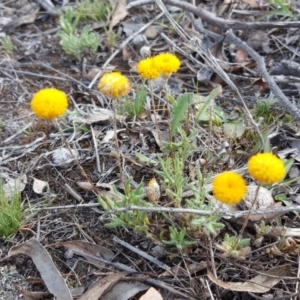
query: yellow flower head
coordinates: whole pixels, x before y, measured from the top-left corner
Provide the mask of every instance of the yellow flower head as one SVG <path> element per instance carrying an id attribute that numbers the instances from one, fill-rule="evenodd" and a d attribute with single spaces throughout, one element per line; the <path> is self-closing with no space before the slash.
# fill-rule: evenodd
<path id="1" fill-rule="evenodd" d="M 64 92 L 54 88 L 45 88 L 37 92 L 33 97 L 31 101 L 31 109 L 38 117 L 50 120 L 62 115 L 65 114 L 66 110 L 68 106 L 68 100 L 66 95 Z"/>
<path id="2" fill-rule="evenodd" d="M 226 204 L 231 205 L 238 203 L 245 197 L 247 190 L 245 181 L 242 176 L 234 172 L 230 172 L 226 171 L 216 176 L 212 183 L 213 193 L 214 197 L 219 201 Z"/>
<path id="3" fill-rule="evenodd" d="M 176 55 L 169 53 L 164 53 L 157 55 L 153 58 L 154 62 L 154 63 L 157 67 L 160 73 L 161 73 L 166 76 L 168 76 L 172 73 L 173 73 L 177 72 L 180 66 L 180 61 L 177 57 Z"/>
<path id="4" fill-rule="evenodd" d="M 98 85 L 97 87 L 100 92 L 109 97 L 114 98 L 118 98 L 126 95 L 130 90 L 130 83 L 127 77 L 123 75 L 119 72 L 112 72 L 104 75 L 102 77 L 99 81 Z"/>
<path id="5" fill-rule="evenodd" d="M 280 181 L 284 178 L 285 174 L 285 169 L 283 161 L 272 153 L 260 153 L 251 157 L 248 163 L 248 171 L 251 176 L 255 179 L 261 183 L 272 184 Z"/>
<path id="6" fill-rule="evenodd" d="M 156 79 L 160 76 L 160 72 L 157 67 L 153 58 L 149 57 L 147 58 L 142 60 L 138 63 L 137 67 L 137 71 L 142 78 L 151 80 Z"/>

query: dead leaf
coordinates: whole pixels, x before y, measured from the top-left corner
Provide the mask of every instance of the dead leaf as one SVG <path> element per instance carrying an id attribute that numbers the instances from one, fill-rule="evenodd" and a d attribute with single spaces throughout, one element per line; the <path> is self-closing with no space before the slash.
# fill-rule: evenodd
<path id="1" fill-rule="evenodd" d="M 169 270 L 166 271 L 159 276 L 165 277 L 163 276 L 189 276 L 190 274 L 194 274 L 207 268 L 207 263 L 206 261 L 202 261 L 199 263 L 192 263 L 186 266 L 186 268 L 181 267 L 177 265 L 176 265 Z"/>
<path id="2" fill-rule="evenodd" d="M 122 57 L 123 61 L 127 61 L 132 58 L 134 53 L 133 53 L 132 49 L 128 46 L 125 46 L 122 50 Z"/>
<path id="3" fill-rule="evenodd" d="M 105 293 L 115 284 L 121 279 L 125 277 L 128 273 L 129 272 L 119 272 L 121 273 L 112 274 L 100 279 L 86 292 L 81 296 L 77 299 L 80 300 L 97 300 Z"/>
<path id="4" fill-rule="evenodd" d="M 128 14 L 127 9 L 126 11 L 127 0 L 117 0 L 117 2 L 115 1 L 110 0 L 111 4 L 115 4 L 113 12 L 112 11 L 110 26 L 109 30 L 111 31 L 113 28 L 115 26 L 123 20 Z M 112 3 L 113 2 L 115 3 Z"/>
<path id="5" fill-rule="evenodd" d="M 126 300 L 130 299 L 135 295 L 141 291 L 143 291 L 149 288 L 150 287 L 138 281 L 136 282 L 129 282 L 119 281 L 118 283 L 113 286 L 111 290 L 101 297 L 101 300 L 117 300 L 115 299 L 122 300 Z"/>
<path id="6" fill-rule="evenodd" d="M 78 181 L 80 182 L 76 182 L 79 187 L 84 190 L 89 191 L 93 190 L 93 186 L 91 185 L 92 184 L 86 181 Z"/>
<path id="7" fill-rule="evenodd" d="M 163 298 L 159 292 L 155 289 L 152 286 L 143 296 L 138 299 L 141 300 L 163 300 Z"/>
<path id="8" fill-rule="evenodd" d="M 257 86 L 259 88 L 259 92 L 262 93 L 268 92 L 269 90 L 269 86 L 267 82 L 262 78 L 259 78 L 255 80 L 252 84 L 252 86 Z"/>
<path id="9" fill-rule="evenodd" d="M 19 289 L 17 290 L 21 293 L 25 300 L 38 300 L 49 299 L 50 296 L 51 298 L 51 293 L 47 292 L 37 292 L 27 291 Z"/>
<path id="10" fill-rule="evenodd" d="M 226 62 L 228 61 L 228 60 L 224 53 L 223 45 L 223 39 L 222 41 L 213 45 L 210 49 L 211 54 L 217 59 L 218 59 L 218 62 L 222 68 L 226 70 L 227 68 Z"/>
<path id="11" fill-rule="evenodd" d="M 78 251 L 84 254 L 93 255 L 91 256 L 99 257 L 105 260 L 110 261 L 114 255 L 113 252 L 108 249 L 104 247 L 99 245 L 81 241 L 77 240 L 73 240 L 73 241 L 55 243 L 54 245 L 60 245 L 66 247 L 68 250 L 68 254 L 67 254 L 70 259 L 73 255 L 74 251 Z"/>
<path id="12" fill-rule="evenodd" d="M 10 31 L 24 24 L 28 24 L 33 23 L 36 19 L 38 11 L 39 13 L 40 7 L 39 5 L 35 3 L 31 3 L 23 7 L 23 14 L 18 17 L 11 22 L 6 25 L 1 29 L 4 31 Z"/>
<path id="13" fill-rule="evenodd" d="M 208 276 L 210 280 L 222 288 L 227 289 L 233 291 L 245 292 L 260 293 L 266 293 L 277 284 L 278 284 L 282 276 L 289 276 L 291 273 L 291 265 L 286 265 L 273 268 L 264 273 L 265 274 L 255 276 L 254 278 L 249 281 L 245 282 L 225 282 L 217 278 L 208 270 L 207 276 Z M 268 275 L 277 276 L 277 278 L 268 276 Z"/>
<path id="14" fill-rule="evenodd" d="M 244 60 L 246 60 L 248 56 L 248 52 L 245 51 L 241 49 L 238 49 L 236 53 L 235 60 L 236 63 L 242 63 L 246 61 Z"/>
<path id="15" fill-rule="evenodd" d="M 17 246 L 14 246 L 9 250 L 8 257 L 19 254 L 24 254 L 30 257 L 33 261 L 50 293 L 51 293 L 59 300 L 72 300 L 71 294 L 64 280 L 61 276 L 59 272 L 53 262 L 49 254 L 43 246 L 34 238 L 30 240 Z"/>
<path id="16" fill-rule="evenodd" d="M 156 142 L 160 149 L 162 149 L 163 144 L 168 142 L 169 138 L 169 132 L 167 131 L 160 131 L 159 134 L 157 129 L 151 129 L 151 132 L 154 137 Z M 154 116 L 153 119 L 155 119 Z M 152 119 L 152 116 L 151 117 Z"/>
<path id="17" fill-rule="evenodd" d="M 252 9 L 253 8 L 259 7 L 259 5 L 258 5 L 256 0 L 240 0 L 243 2 L 250 5 Z"/>

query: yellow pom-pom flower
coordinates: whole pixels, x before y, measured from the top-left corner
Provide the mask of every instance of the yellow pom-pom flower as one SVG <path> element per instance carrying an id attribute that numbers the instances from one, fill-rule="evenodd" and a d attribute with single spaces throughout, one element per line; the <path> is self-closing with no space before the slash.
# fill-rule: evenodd
<path id="1" fill-rule="evenodd" d="M 221 202 L 226 204 L 231 205 L 238 203 L 245 197 L 247 190 L 245 181 L 242 176 L 234 172 L 226 171 L 216 176 L 212 184 L 213 194 L 216 199 Z"/>
<path id="2" fill-rule="evenodd" d="M 272 153 L 260 153 L 251 157 L 248 163 L 248 171 L 250 175 L 260 183 L 269 184 L 277 183 L 283 179 L 285 175 L 285 169 L 283 161 Z"/>
<path id="3" fill-rule="evenodd" d="M 111 98 L 118 98 L 126 95 L 130 90 L 130 83 L 127 77 L 123 75 L 119 72 L 112 72 L 104 75 L 102 77 L 99 81 L 98 85 L 97 87 L 100 92 L 107 96 Z"/>
<path id="4" fill-rule="evenodd" d="M 37 92 L 33 97 L 31 101 L 31 108 L 34 113 L 39 117 L 44 119 L 51 120 L 62 115 L 66 112 L 68 105 L 68 101 L 67 96 L 64 92 L 54 88 L 45 88 Z"/>
<path id="5" fill-rule="evenodd" d="M 162 53 L 153 57 L 154 63 L 157 67 L 159 72 L 163 74 L 164 76 L 168 76 L 172 73 L 176 73 L 178 70 L 180 66 L 180 61 L 177 57 L 176 55 L 169 53 Z"/>
<path id="6" fill-rule="evenodd" d="M 160 76 L 160 72 L 153 58 L 149 57 L 147 58 L 142 60 L 138 63 L 137 67 L 137 71 L 142 78 L 151 80 L 156 79 Z"/>

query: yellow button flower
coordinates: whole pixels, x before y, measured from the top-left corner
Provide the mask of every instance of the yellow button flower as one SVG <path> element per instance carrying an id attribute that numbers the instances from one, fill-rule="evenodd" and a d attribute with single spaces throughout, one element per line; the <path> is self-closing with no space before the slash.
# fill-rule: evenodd
<path id="1" fill-rule="evenodd" d="M 114 98 L 118 98 L 126 95 L 130 90 L 130 83 L 127 77 L 123 75 L 119 72 L 112 72 L 104 75 L 102 77 L 99 81 L 98 85 L 97 87 L 100 92 L 109 97 Z"/>
<path id="2" fill-rule="evenodd" d="M 260 183 L 269 184 L 277 183 L 283 179 L 285 175 L 285 169 L 283 161 L 272 153 L 260 153 L 251 157 L 248 163 L 248 171 L 250 175 Z"/>
<path id="3" fill-rule="evenodd" d="M 172 73 L 176 73 L 178 70 L 180 66 L 180 61 L 177 57 L 176 55 L 169 53 L 162 53 L 153 57 L 154 63 L 157 67 L 160 73 L 161 73 L 165 76 L 169 76 Z"/>
<path id="4" fill-rule="evenodd" d="M 149 57 L 147 58 L 142 60 L 138 63 L 137 67 L 137 71 L 142 78 L 151 80 L 156 79 L 160 76 L 160 72 L 157 67 L 153 58 Z"/>
<path id="5" fill-rule="evenodd" d="M 216 176 L 212 183 L 213 193 L 214 197 L 219 201 L 226 204 L 231 205 L 238 203 L 245 197 L 247 190 L 245 181 L 242 176 L 234 172 L 226 171 Z"/>
<path id="6" fill-rule="evenodd" d="M 31 108 L 34 113 L 39 117 L 44 119 L 51 120 L 62 115 L 66 112 L 68 105 L 68 101 L 67 96 L 64 92 L 54 88 L 45 88 L 37 92 L 33 97 L 31 101 Z"/>

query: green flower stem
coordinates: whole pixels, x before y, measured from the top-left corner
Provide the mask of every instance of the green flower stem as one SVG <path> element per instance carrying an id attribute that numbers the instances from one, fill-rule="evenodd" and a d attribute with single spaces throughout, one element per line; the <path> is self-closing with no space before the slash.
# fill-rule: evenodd
<path id="1" fill-rule="evenodd" d="M 117 129 L 116 112 L 116 108 L 117 110 L 115 103 L 118 100 L 112 100 L 113 112 L 114 113 L 113 118 L 114 133 L 115 137 L 115 145 L 117 158 L 117 162 L 120 173 L 121 178 L 121 182 L 124 187 L 125 187 L 125 182 L 124 173 L 122 168 L 121 159 L 120 153 L 119 144 L 117 133 Z"/>
<path id="2" fill-rule="evenodd" d="M 153 107 L 154 114 L 154 118 L 157 132 L 158 136 L 159 144 L 160 142 L 159 148 L 163 149 L 162 148 L 162 142 L 161 135 L 157 120 L 155 105 L 154 96 L 152 80 L 149 80 L 149 84 L 151 97 L 151 103 Z M 150 109 L 150 120 L 151 118 L 151 107 Z"/>

